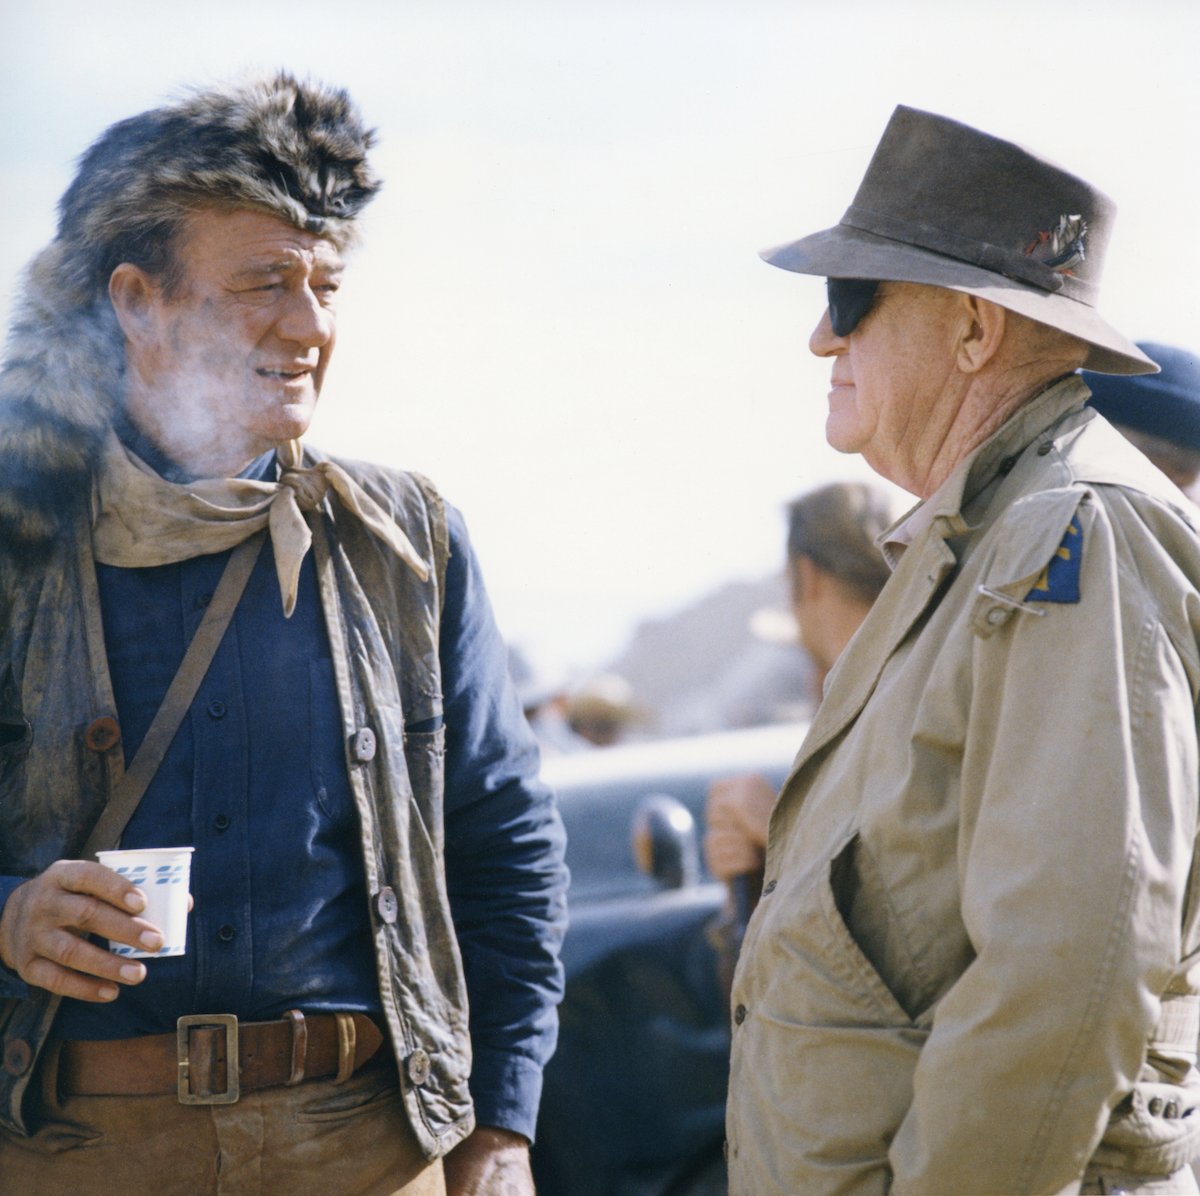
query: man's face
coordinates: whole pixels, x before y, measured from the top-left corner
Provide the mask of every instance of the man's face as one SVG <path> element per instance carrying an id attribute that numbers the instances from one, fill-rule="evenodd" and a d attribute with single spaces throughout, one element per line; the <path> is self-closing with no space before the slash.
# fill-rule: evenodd
<path id="1" fill-rule="evenodd" d="M 810 338 L 810 350 L 818 356 L 833 358 L 826 435 L 831 446 L 842 453 L 861 453 L 876 472 L 909 489 L 912 483 L 912 468 L 940 447 L 940 431 L 948 412 L 940 410 L 952 360 L 950 322 L 945 318 L 957 295 L 941 288 L 885 281 L 879 285 L 872 307 L 849 334 L 840 337 L 833 332 L 827 309 Z"/>
<path id="2" fill-rule="evenodd" d="M 189 217 L 174 249 L 183 280 L 171 295 L 152 281 L 144 307 L 147 335 L 129 348 L 130 366 L 137 378 L 129 397 L 131 418 L 181 465 L 240 468 L 269 448 L 302 435 L 309 426 L 335 340 L 334 298 L 340 284 L 343 264 L 335 246 L 328 240 L 296 228 L 263 211 L 202 209 Z"/>

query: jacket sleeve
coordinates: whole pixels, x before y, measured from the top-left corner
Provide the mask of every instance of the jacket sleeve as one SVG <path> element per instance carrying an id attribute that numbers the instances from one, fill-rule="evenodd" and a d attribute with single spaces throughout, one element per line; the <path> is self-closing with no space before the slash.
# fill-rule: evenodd
<path id="1" fill-rule="evenodd" d="M 566 921 L 565 837 L 553 796 L 538 779 L 538 751 L 509 678 L 506 649 L 495 624 L 477 563 L 460 514 L 447 506 L 450 547 L 442 622 L 441 654 L 446 732 L 446 867 L 451 909 L 462 955 L 469 1000 L 473 1063 L 470 1086 L 478 1124 L 506 1128 L 533 1138 L 544 1067 L 554 1050 L 563 977 L 558 957 Z"/>
<path id="2" fill-rule="evenodd" d="M 1029 600 L 993 632 L 976 636 L 969 685 L 970 718 L 963 760 L 958 862 L 962 915 L 976 957 L 937 1005 L 932 1030 L 915 1071 L 912 1105 L 891 1147 L 895 1196 L 937 1192 L 1074 1192 L 1114 1109 L 1139 1080 L 1164 993 L 1189 947 L 1181 941 L 1197 817 L 1195 591 L 1117 499 L 1116 508 L 1086 500 L 1077 513 L 1083 540 L 1077 600 Z"/>

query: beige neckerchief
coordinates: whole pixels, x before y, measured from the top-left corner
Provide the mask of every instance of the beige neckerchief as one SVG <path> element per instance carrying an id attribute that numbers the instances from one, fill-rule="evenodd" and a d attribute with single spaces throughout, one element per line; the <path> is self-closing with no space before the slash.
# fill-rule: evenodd
<path id="1" fill-rule="evenodd" d="M 344 505 L 424 581 L 430 571 L 398 524 L 339 465 L 326 460 L 304 467 L 300 441 L 289 441 L 276 450 L 280 474 L 278 482 L 218 478 L 176 483 L 165 480 L 125 446 L 110 429 L 97 472 L 92 540 L 95 559 L 103 564 L 135 568 L 161 565 L 230 549 L 263 527 L 269 527 L 285 615 L 290 617 L 295 607 L 299 570 L 313 538 L 303 513 L 315 510 L 331 488 Z"/>

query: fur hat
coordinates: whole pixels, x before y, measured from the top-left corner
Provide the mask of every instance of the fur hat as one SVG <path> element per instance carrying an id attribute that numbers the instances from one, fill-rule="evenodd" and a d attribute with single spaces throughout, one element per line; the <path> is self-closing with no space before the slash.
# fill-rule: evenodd
<path id="1" fill-rule="evenodd" d="M 1091 348 L 1084 364 L 1091 370 L 1117 374 L 1153 373 L 1157 367 L 1135 344 L 1103 320 L 1096 309 L 1106 248 L 1117 213 L 1112 201 L 1092 185 L 1026 149 L 942 116 L 899 105 L 890 119 L 852 203 L 838 225 L 761 254 L 766 261 L 783 269 L 835 278 L 909 282 L 939 286 L 981 296 L 1005 308 L 1084 340 Z"/>
<path id="2" fill-rule="evenodd" d="M 113 124 L 82 157 L 75 177 L 61 200 L 56 239 L 31 262 L 0 370 L 0 541 L 33 547 L 50 539 L 90 478 L 93 463 L 122 391 L 124 343 L 107 295 L 108 278 L 119 263 L 129 261 L 156 275 L 170 266 L 169 241 L 192 209 L 210 204 L 259 209 L 344 246 L 352 237 L 353 220 L 381 187 L 366 159 L 373 140 L 348 94 L 281 73 L 246 84 L 195 90 L 181 100 Z"/>

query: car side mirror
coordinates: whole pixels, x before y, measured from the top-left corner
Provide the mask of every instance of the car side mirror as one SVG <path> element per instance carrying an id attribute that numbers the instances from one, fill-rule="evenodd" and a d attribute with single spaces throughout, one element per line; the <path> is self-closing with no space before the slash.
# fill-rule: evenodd
<path id="1" fill-rule="evenodd" d="M 635 812 L 632 822 L 632 844 L 634 857 L 640 871 L 650 876 L 664 888 L 677 889 L 696 884 L 699 879 L 699 838 L 694 816 L 678 799 L 665 794 L 651 794 L 642 799 Z"/>

